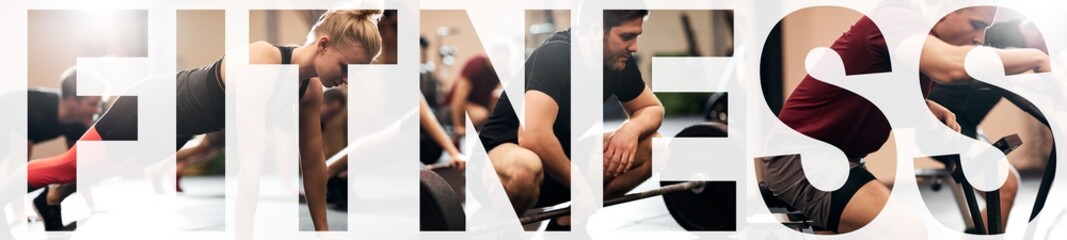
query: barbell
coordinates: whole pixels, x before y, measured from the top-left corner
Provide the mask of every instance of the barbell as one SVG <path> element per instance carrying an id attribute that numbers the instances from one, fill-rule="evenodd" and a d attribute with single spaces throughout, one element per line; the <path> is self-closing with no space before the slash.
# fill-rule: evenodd
<path id="1" fill-rule="evenodd" d="M 672 217 L 685 229 L 692 231 L 736 231 L 736 182 L 674 181 L 660 181 L 661 187 L 651 190 L 628 194 L 617 198 L 608 199 L 603 202 L 606 207 L 662 195 Z M 464 212 L 455 192 L 442 178 L 429 169 L 422 169 L 420 176 L 420 225 L 421 231 L 462 231 L 466 229 Z M 688 126 L 674 137 L 726 137 L 727 125 L 716 122 L 707 122 Z M 569 215 L 570 207 L 525 214 L 519 217 L 519 222 L 524 225 Z M 702 160 L 714 160 L 710 158 Z"/>

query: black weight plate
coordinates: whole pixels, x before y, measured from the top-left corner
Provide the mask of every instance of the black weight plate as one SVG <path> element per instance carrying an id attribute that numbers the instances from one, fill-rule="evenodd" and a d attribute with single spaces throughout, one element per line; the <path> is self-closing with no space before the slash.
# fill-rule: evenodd
<path id="1" fill-rule="evenodd" d="M 446 181 L 435 173 L 428 170 L 420 170 L 420 230 L 425 231 L 465 231 L 465 214 L 456 194 Z"/>
<path id="2" fill-rule="evenodd" d="M 728 93 L 722 92 L 717 92 L 710 95 L 706 101 L 702 110 L 702 114 L 705 121 L 709 121 L 722 122 L 728 121 L 728 119 L 720 119 L 720 113 L 724 116 L 728 116 Z"/>
<path id="3" fill-rule="evenodd" d="M 690 137 L 727 137 L 727 125 L 717 122 L 705 122 L 692 125 L 684 129 L 674 136 L 677 138 Z"/>
<path id="4" fill-rule="evenodd" d="M 707 182 L 704 190 L 699 194 L 692 191 L 683 191 L 664 194 L 663 198 L 670 214 L 684 229 L 691 231 L 736 231 L 736 182 Z M 728 128 L 725 124 L 717 122 L 705 122 L 692 125 L 684 129 L 674 136 L 677 138 L 692 137 L 726 137 Z M 674 181 L 660 181 L 662 187 L 680 182 Z M 714 158 L 702 158 L 701 161 L 714 161 Z"/>
<path id="5" fill-rule="evenodd" d="M 692 191 L 682 191 L 665 194 L 663 198 L 670 214 L 684 229 L 691 231 L 736 231 L 736 182 L 707 182 L 704 189 L 700 194 Z M 665 186 L 678 183 L 674 181 L 661 181 L 661 186 Z"/>

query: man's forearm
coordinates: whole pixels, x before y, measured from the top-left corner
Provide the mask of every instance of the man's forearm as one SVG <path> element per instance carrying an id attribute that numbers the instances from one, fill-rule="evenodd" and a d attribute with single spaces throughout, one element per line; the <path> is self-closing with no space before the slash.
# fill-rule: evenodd
<path id="1" fill-rule="evenodd" d="M 659 128 L 661 126 L 664 114 L 664 109 L 660 106 L 649 106 L 651 107 L 646 107 L 634 112 L 627 121 L 622 124 L 626 127 L 631 127 L 640 132 L 641 139 L 651 135 L 656 132 Z"/>
<path id="2" fill-rule="evenodd" d="M 1008 49 L 1004 50 L 996 50 L 998 55 L 1000 56 L 1004 65 L 1005 74 L 1017 74 L 1032 71 L 1039 71 L 1043 66 L 1048 64 L 1050 58 L 1043 52 L 1036 49 Z"/>

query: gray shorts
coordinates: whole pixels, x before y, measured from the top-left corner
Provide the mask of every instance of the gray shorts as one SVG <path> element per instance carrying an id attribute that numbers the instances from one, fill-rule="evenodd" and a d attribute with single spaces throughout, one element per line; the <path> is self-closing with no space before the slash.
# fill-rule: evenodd
<path id="1" fill-rule="evenodd" d="M 871 180 L 876 180 L 860 161 L 854 161 L 850 159 L 850 173 L 846 182 L 840 189 L 829 192 L 816 189 L 806 178 L 800 162 L 800 155 L 786 155 L 764 158 L 760 159 L 765 183 L 772 194 L 776 197 L 802 213 L 811 220 L 817 226 L 836 232 L 840 218 L 845 206 L 858 189 Z"/>

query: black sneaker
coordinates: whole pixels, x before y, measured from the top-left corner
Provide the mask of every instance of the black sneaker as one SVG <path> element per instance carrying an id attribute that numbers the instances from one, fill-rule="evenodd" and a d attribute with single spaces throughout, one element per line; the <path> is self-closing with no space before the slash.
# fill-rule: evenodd
<path id="1" fill-rule="evenodd" d="M 42 222 L 44 223 L 46 231 L 62 231 L 64 228 L 61 212 L 61 205 L 52 206 L 47 204 L 47 195 L 50 188 L 45 188 L 45 190 L 34 199 L 34 205 L 41 216 Z"/>
<path id="2" fill-rule="evenodd" d="M 73 222 L 65 226 L 64 227 L 62 230 L 63 231 L 75 231 L 77 227 L 77 222 Z"/>

